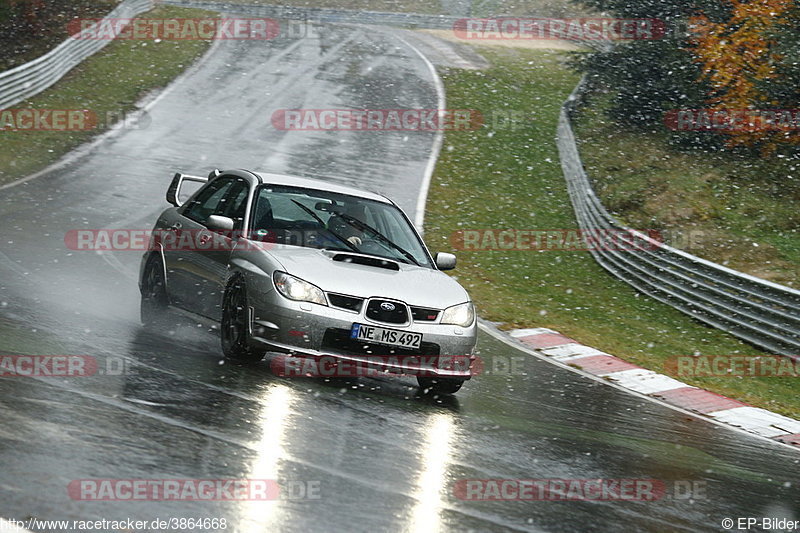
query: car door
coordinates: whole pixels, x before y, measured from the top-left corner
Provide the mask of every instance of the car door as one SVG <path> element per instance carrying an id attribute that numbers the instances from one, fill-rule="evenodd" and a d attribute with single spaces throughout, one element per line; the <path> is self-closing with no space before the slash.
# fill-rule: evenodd
<path id="1" fill-rule="evenodd" d="M 206 258 L 197 252 L 198 245 L 210 235 L 206 225 L 209 217 L 214 214 L 220 214 L 226 206 L 227 196 L 238 178 L 230 177 L 218 177 L 203 187 L 183 206 L 179 210 L 178 221 L 170 228 L 174 235 L 175 246 L 165 252 L 169 291 L 173 303 L 185 309 L 200 314 L 206 314 L 202 304 L 207 297 L 209 269 L 208 265 L 203 264 Z"/>
<path id="2" fill-rule="evenodd" d="M 226 180 L 222 188 L 223 194 L 215 205 L 212 212 L 202 211 L 203 222 L 195 221 L 200 225 L 196 240 L 197 246 L 187 251 L 183 259 L 192 266 L 192 273 L 197 290 L 192 293 L 190 305 L 195 312 L 216 320 L 220 319 L 222 302 L 230 257 L 236 236 L 241 234 L 244 222 L 246 207 L 250 194 L 250 187 L 248 181 L 240 177 L 232 176 L 221 176 L 218 180 Z M 208 229 L 207 220 L 210 215 L 224 216 L 234 221 L 233 232 Z M 190 215 L 194 215 L 194 210 Z"/>

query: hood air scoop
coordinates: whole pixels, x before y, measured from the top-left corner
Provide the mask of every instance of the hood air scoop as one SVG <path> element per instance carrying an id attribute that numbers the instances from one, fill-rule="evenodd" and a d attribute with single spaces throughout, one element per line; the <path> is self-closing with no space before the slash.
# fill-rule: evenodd
<path id="1" fill-rule="evenodd" d="M 374 257 L 343 253 L 337 253 L 332 258 L 333 261 L 357 264 L 387 269 L 388 270 L 399 271 L 400 269 L 399 265 L 393 261 Z"/>

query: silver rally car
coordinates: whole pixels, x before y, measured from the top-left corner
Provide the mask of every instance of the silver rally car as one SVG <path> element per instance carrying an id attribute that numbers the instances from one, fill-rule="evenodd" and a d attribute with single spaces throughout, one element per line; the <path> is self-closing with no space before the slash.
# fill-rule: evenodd
<path id="1" fill-rule="evenodd" d="M 331 358 L 351 364 L 376 364 L 377 357 L 383 372 L 415 375 L 422 388 L 436 393 L 455 393 L 470 376 L 477 333 L 475 310 L 465 289 L 441 271 L 455 268 L 455 256 L 445 253 L 431 254 L 403 211 L 385 196 L 318 180 L 240 170 L 214 171 L 207 178 L 176 174 L 166 194 L 170 207 L 157 218 L 149 251 L 143 257 L 140 270 L 141 316 L 146 327 L 162 327 L 167 307 L 172 306 L 219 321 L 223 354 L 236 361 L 260 361 L 268 351 L 306 358 Z M 184 203 L 180 202 L 182 187 L 187 181 L 205 183 Z"/>

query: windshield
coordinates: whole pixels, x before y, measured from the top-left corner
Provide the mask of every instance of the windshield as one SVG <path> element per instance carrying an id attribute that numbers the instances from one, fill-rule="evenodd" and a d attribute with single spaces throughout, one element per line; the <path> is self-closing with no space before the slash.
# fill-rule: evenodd
<path id="1" fill-rule="evenodd" d="M 319 190 L 279 185 L 263 185 L 257 190 L 252 219 L 251 235 L 253 239 L 303 247 L 354 252 L 432 268 L 430 259 L 420 239 L 402 212 L 394 205 L 362 198 Z"/>

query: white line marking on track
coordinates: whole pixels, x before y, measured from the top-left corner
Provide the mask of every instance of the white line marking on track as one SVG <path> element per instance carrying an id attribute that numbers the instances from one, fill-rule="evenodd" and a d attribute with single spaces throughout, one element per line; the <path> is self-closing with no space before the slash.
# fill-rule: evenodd
<path id="1" fill-rule="evenodd" d="M 646 394 L 651 394 L 686 387 L 686 384 L 665 375 L 659 374 L 653 371 L 639 368 L 631 369 L 604 374 L 604 377 L 633 390 Z"/>
<path id="2" fill-rule="evenodd" d="M 530 329 L 522 329 L 514 330 L 509 333 L 511 337 L 517 338 L 521 338 L 525 337 L 538 335 L 543 334 L 559 334 L 555 331 L 547 328 L 532 328 Z"/>
<path id="3" fill-rule="evenodd" d="M 573 343 L 557 346 L 541 349 L 544 354 L 554 357 L 560 357 L 575 356 L 584 357 L 601 355 L 610 356 L 610 355 L 597 349 L 582 345 Z"/>
<path id="4" fill-rule="evenodd" d="M 424 221 L 426 203 L 429 189 L 433 173 L 440 154 L 443 143 L 444 131 L 438 131 L 435 136 L 430 155 L 424 171 L 423 180 L 417 202 L 414 223 L 418 231 L 422 234 Z M 446 105 L 446 97 L 444 87 L 435 67 L 427 57 L 417 48 L 401 37 L 395 35 L 395 37 L 416 53 L 423 61 L 431 73 L 437 95 L 438 109 L 443 110 Z"/>
<path id="5" fill-rule="evenodd" d="M 796 420 L 760 408 L 749 406 L 743 406 L 709 413 L 709 415 L 718 420 L 759 433 L 764 436 L 770 437 L 800 433 L 800 422 Z"/>

